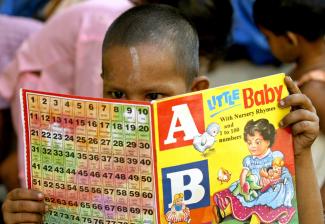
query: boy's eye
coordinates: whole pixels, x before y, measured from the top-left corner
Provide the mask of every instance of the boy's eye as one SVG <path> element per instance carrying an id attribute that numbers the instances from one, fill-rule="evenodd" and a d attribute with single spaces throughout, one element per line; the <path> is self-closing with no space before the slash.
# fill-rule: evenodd
<path id="1" fill-rule="evenodd" d="M 113 92 L 109 92 L 108 95 L 112 97 L 110 98 L 116 99 L 120 99 L 125 97 L 125 94 L 121 91 L 111 91 Z"/>
<path id="2" fill-rule="evenodd" d="M 159 93 L 150 93 L 146 95 L 146 98 L 149 100 L 155 100 L 163 98 L 163 95 Z"/>

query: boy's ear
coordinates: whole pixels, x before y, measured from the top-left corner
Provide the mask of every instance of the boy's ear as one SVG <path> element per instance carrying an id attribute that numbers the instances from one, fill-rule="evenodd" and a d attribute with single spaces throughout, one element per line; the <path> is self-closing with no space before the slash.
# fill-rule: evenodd
<path id="1" fill-rule="evenodd" d="M 296 34 L 292 32 L 288 31 L 287 33 L 286 31 L 286 37 L 289 43 L 293 45 L 293 46 L 297 46 L 299 42 L 297 34 Z"/>
<path id="2" fill-rule="evenodd" d="M 201 90 L 208 89 L 209 87 L 209 81 L 207 77 L 205 76 L 199 76 L 195 78 L 192 83 L 191 90 L 192 92 Z"/>

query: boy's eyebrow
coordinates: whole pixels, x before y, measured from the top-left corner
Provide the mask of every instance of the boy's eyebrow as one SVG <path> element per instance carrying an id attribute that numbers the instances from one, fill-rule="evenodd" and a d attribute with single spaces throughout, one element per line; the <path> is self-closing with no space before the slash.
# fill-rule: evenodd
<path id="1" fill-rule="evenodd" d="M 164 85 L 159 84 L 155 85 L 145 86 L 143 87 L 142 91 L 146 93 L 153 92 L 157 93 L 161 92 L 165 92 L 174 91 L 175 88 L 173 88 L 174 83 L 164 83 Z M 108 83 L 110 84 L 103 84 L 107 87 L 105 88 L 109 87 L 112 90 L 118 90 L 126 92 L 127 91 L 130 89 L 129 86 L 125 86 L 127 85 L 120 83 L 122 84 L 111 83 L 113 84 Z M 132 92 L 132 89 L 131 90 Z"/>

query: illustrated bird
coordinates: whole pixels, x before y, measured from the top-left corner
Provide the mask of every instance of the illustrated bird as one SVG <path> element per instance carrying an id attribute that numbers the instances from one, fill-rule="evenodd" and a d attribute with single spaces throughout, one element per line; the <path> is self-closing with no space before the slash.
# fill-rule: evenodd
<path id="1" fill-rule="evenodd" d="M 220 185 L 221 184 L 225 182 L 228 182 L 230 180 L 231 176 L 231 172 L 221 167 L 218 172 L 218 177 L 216 178 L 220 181 Z"/>
<path id="2" fill-rule="evenodd" d="M 214 122 L 209 124 L 205 132 L 202 134 L 198 136 L 195 136 L 193 140 L 193 144 L 194 148 L 205 155 L 206 150 L 212 147 L 216 140 L 215 138 L 216 136 L 220 131 L 220 126 L 216 123 Z"/>

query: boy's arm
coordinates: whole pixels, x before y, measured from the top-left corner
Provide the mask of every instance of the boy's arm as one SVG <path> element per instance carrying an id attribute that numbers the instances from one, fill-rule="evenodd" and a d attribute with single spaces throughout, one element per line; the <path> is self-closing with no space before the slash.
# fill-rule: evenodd
<path id="1" fill-rule="evenodd" d="M 321 199 L 320 192 L 315 174 L 312 158 L 311 151 L 305 151 L 300 155 L 295 157 L 296 173 L 297 198 L 299 219 L 300 223 L 306 224 L 313 223 L 317 223 L 324 224 L 323 216 L 322 203 Z"/>
<path id="2" fill-rule="evenodd" d="M 292 106 L 292 111 L 280 121 L 280 126 L 285 127 L 290 125 L 292 128 L 293 139 L 294 143 L 296 175 L 297 197 L 299 220 L 302 224 L 316 223 L 323 223 L 323 213 L 320 193 L 315 174 L 311 152 L 311 146 L 319 132 L 319 120 L 316 114 L 316 111 L 308 97 L 302 94 L 297 86 L 293 82 L 290 77 L 286 77 L 285 82 L 291 95 L 280 101 L 280 107 L 284 108 Z"/>
<path id="3" fill-rule="evenodd" d="M 25 223 L 42 223 L 43 215 L 48 209 L 44 202 L 44 195 L 40 192 L 33 190 L 24 189 L 20 188 L 17 188 L 8 193 L 7 197 L 2 206 L 3 217 L 6 224 Z"/>

